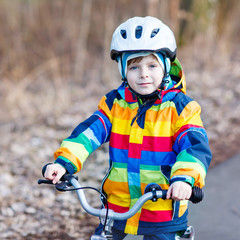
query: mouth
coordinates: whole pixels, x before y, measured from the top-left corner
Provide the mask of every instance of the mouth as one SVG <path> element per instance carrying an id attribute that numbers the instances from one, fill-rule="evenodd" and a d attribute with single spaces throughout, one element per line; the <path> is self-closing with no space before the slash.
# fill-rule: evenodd
<path id="1" fill-rule="evenodd" d="M 149 83 L 141 83 L 137 85 L 143 86 L 147 86 L 152 84 L 148 82 Z"/>

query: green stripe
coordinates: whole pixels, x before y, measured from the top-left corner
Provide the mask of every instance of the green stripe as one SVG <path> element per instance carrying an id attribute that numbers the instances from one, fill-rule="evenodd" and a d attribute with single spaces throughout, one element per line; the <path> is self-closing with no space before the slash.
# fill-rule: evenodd
<path id="1" fill-rule="evenodd" d="M 129 189 L 131 196 L 131 206 L 132 204 L 133 199 L 137 199 L 141 197 L 142 196 L 141 192 L 141 188 L 139 186 L 131 185 L 130 184 Z"/>
<path id="2" fill-rule="evenodd" d="M 156 165 L 147 165 L 141 164 L 140 167 L 141 170 L 148 170 L 159 171 L 160 167 Z"/>
<path id="3" fill-rule="evenodd" d="M 164 108 L 174 107 L 175 107 L 175 106 L 174 102 L 170 101 L 168 101 L 161 104 L 155 105 L 154 104 L 151 108 L 151 110 L 157 111 L 162 110 L 166 109 Z"/>
<path id="4" fill-rule="evenodd" d="M 169 74 L 180 77 L 179 75 L 181 67 L 179 60 L 176 58 L 174 61 L 170 70 L 170 73 Z M 175 64 L 177 65 L 174 65 Z"/>
<path id="5" fill-rule="evenodd" d="M 89 155 L 89 153 L 83 145 L 79 143 L 75 142 L 66 141 L 64 140 L 61 145 L 61 147 L 65 147 L 74 155 L 81 161 L 81 165 L 86 160 Z"/>
<path id="6" fill-rule="evenodd" d="M 113 167 L 118 168 L 123 168 L 127 169 L 127 163 L 123 163 L 113 162 Z"/>
<path id="7" fill-rule="evenodd" d="M 190 154 L 186 152 L 186 150 L 182 151 L 177 157 L 178 162 L 180 160 L 182 162 L 189 162 L 197 163 L 202 166 L 200 167 L 203 168 L 205 171 L 206 174 L 206 169 L 203 163 L 197 158 Z"/>
<path id="8" fill-rule="evenodd" d="M 93 151 L 91 143 L 87 137 L 82 133 L 78 135 L 77 138 L 65 139 L 64 141 L 72 142 L 77 143 L 81 143 L 89 153 L 93 153 L 91 152 Z"/>
<path id="9" fill-rule="evenodd" d="M 117 103 L 120 107 L 124 108 L 124 109 L 128 107 L 129 108 L 132 110 L 134 110 L 135 109 L 139 106 L 137 102 L 135 103 L 130 104 L 126 102 L 126 101 L 122 99 L 118 100 L 119 99 L 114 99 L 114 103 Z"/>
<path id="10" fill-rule="evenodd" d="M 111 170 L 110 174 L 108 178 L 109 178 L 109 180 L 117 182 L 128 182 L 127 169 L 121 168 L 116 168 L 114 166 Z"/>
<path id="11" fill-rule="evenodd" d="M 169 184 L 167 179 L 166 178 L 158 168 L 158 171 L 148 170 L 141 170 L 140 173 L 141 182 L 146 184 L 153 183 L 153 182 L 159 184 Z"/>
<path id="12" fill-rule="evenodd" d="M 203 179 L 204 179 L 206 175 L 206 171 L 205 167 L 201 161 L 195 157 L 187 153 L 185 149 L 183 152 L 182 152 L 178 155 L 176 163 L 173 166 L 171 171 L 171 175 L 173 175 L 177 170 L 181 169 L 185 169 L 187 168 L 197 170 L 195 171 L 199 172 Z"/>

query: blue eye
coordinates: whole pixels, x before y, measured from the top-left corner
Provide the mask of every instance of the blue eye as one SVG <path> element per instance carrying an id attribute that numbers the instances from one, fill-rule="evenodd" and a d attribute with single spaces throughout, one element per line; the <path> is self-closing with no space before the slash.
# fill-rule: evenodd
<path id="1" fill-rule="evenodd" d="M 135 70 L 139 67 L 135 66 L 132 66 L 131 65 L 130 70 Z"/>
<path id="2" fill-rule="evenodd" d="M 152 64 L 148 67 L 153 68 L 158 67 L 156 65 Z"/>

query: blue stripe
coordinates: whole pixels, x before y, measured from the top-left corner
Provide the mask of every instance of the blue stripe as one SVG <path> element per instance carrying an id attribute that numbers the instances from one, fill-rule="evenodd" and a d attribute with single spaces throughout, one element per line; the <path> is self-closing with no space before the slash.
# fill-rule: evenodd
<path id="1" fill-rule="evenodd" d="M 136 186 L 140 187 L 141 183 L 140 185 L 140 181 L 135 181 L 140 178 L 139 173 L 132 172 L 128 172 L 128 184 L 132 186 Z"/>
<path id="2" fill-rule="evenodd" d="M 78 125 L 73 131 L 70 137 L 68 137 L 68 139 L 77 138 L 78 135 L 83 132 L 89 127 L 96 121 L 100 118 L 96 115 L 93 115 L 91 116 L 83 122 Z"/>
<path id="3" fill-rule="evenodd" d="M 195 133 L 199 132 L 202 135 L 207 139 L 207 135 L 205 129 L 201 127 L 191 127 L 186 130 L 180 133 L 176 139 L 174 144 L 173 147 L 174 151 L 176 151 L 178 153 L 183 150 L 191 146 L 192 145 L 187 139 L 187 135 L 189 134 L 186 135 L 182 138 L 181 138 L 184 133 L 188 132 L 191 133 L 189 132 Z M 180 137 L 181 139 L 179 142 Z"/>
<path id="4" fill-rule="evenodd" d="M 121 98 L 120 94 L 119 94 L 118 90 L 114 89 L 116 90 L 113 90 L 107 94 L 106 95 L 106 99 L 105 101 L 110 111 L 111 111 L 111 110 L 113 106 L 114 100 L 116 99 L 120 100 Z"/>
<path id="5" fill-rule="evenodd" d="M 179 92 L 176 96 L 172 101 L 175 103 L 176 109 L 178 113 L 179 116 L 183 110 L 188 103 L 192 101 L 194 101 L 189 97 L 184 94 L 185 93 Z"/>
<path id="6" fill-rule="evenodd" d="M 121 163 L 127 163 L 128 161 L 128 150 L 117 149 L 115 148 L 109 147 L 109 152 L 111 161 Z"/>
<path id="7" fill-rule="evenodd" d="M 200 160 L 204 165 L 206 169 L 207 170 L 209 166 L 212 156 L 210 148 L 207 140 L 201 133 L 195 132 L 191 132 L 187 134 L 187 135 L 192 145 L 192 147 L 187 149 L 186 151 L 189 155 L 190 154 Z"/>
<path id="8" fill-rule="evenodd" d="M 127 170 L 128 168 L 128 173 L 130 172 L 139 173 L 140 171 L 140 159 L 132 158 L 128 158 L 128 165 Z"/>
<path id="9" fill-rule="evenodd" d="M 142 151 L 141 154 L 141 160 L 140 164 L 149 165 L 172 165 L 175 163 L 176 159 L 176 155 L 173 151 L 171 152 L 158 152 Z"/>

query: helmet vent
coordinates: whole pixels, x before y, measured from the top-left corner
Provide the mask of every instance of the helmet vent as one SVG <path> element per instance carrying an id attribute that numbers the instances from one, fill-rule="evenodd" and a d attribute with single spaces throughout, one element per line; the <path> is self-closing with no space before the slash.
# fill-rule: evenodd
<path id="1" fill-rule="evenodd" d="M 125 39 L 127 38 L 127 35 L 126 30 L 121 30 L 120 32 L 122 37 Z"/>
<path id="2" fill-rule="evenodd" d="M 137 39 L 141 38 L 142 34 L 142 26 L 137 26 L 135 30 L 135 36 Z"/>
<path id="3" fill-rule="evenodd" d="M 159 28 L 155 28 L 155 30 L 154 28 L 151 34 L 151 38 L 155 37 L 159 31 L 160 29 Z"/>

